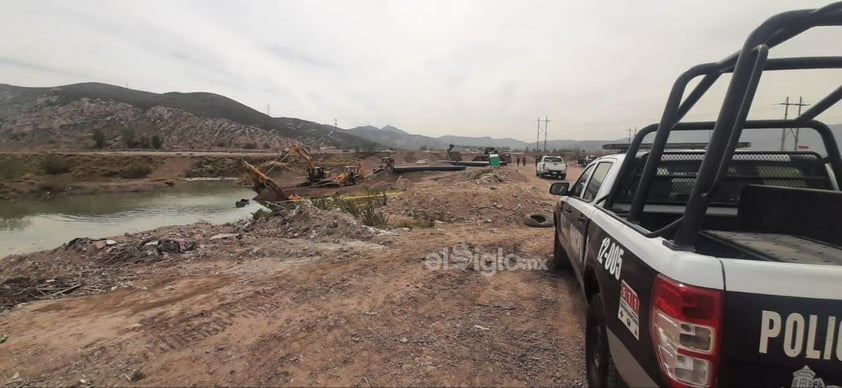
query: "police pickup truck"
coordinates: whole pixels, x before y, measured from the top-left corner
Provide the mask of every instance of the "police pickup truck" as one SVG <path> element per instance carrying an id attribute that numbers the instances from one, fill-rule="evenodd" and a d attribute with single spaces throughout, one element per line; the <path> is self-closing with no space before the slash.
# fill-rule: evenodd
<path id="1" fill-rule="evenodd" d="M 842 69 L 842 57 L 767 58 L 770 49 L 815 26 L 842 26 L 842 2 L 814 10 L 790 11 L 769 19 L 751 34 L 740 51 L 720 61 L 695 66 L 680 76 L 673 86 L 660 122 L 640 130 L 625 153 L 601 157 L 589 164 L 575 182 L 554 182 L 549 191 L 561 197 L 554 211 L 555 236 L 553 266 L 573 272 L 588 302 L 585 332 L 587 377 L 590 386 L 734 386 L 817 387 L 842 386 L 842 191 L 842 159 L 832 131 L 815 118 L 842 99 L 842 84 L 795 118 L 783 120 L 746 120 L 762 72 L 801 69 Z M 814 129 L 825 149 L 785 151 L 736 150 L 742 134 L 780 134 L 784 128 Z M 722 74 L 731 73 L 728 88 L 715 122 L 684 122 L 680 120 Z M 669 134 L 684 131 L 708 131 L 709 141 L 705 150 L 680 150 L 667 146 Z M 643 144 L 644 136 L 655 134 L 650 144 Z M 685 90 L 696 77 L 693 90 Z"/>

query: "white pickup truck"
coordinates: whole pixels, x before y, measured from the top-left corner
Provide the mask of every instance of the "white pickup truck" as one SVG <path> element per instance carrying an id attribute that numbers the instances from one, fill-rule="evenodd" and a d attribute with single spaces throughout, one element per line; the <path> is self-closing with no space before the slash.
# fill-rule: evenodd
<path id="1" fill-rule="evenodd" d="M 552 176 L 562 180 L 566 178 L 567 174 L 567 167 L 565 162 L 561 156 L 543 156 L 538 161 L 536 165 L 536 176 L 544 177 L 545 176 Z"/>
<path id="2" fill-rule="evenodd" d="M 842 100 L 842 84 L 795 118 L 780 120 L 746 120 L 762 74 L 767 71 L 815 69 L 842 69 L 842 57 L 770 57 L 768 50 L 815 26 L 842 26 L 842 2 L 819 9 L 786 12 L 769 19 L 750 35 L 741 51 L 718 62 L 695 66 L 680 76 L 673 86 L 660 122 L 641 129 L 624 154 L 604 156 L 591 163 L 572 186 L 567 182 L 553 183 L 549 192 L 561 196 L 554 212 L 555 236 L 552 267 L 573 272 L 589 305 L 585 321 L 586 373 L 589 386 L 772 387 L 842 387 L 842 191 L 842 157 L 831 129 L 815 118 Z M 736 150 L 743 129 L 780 134 L 783 129 L 799 127 L 816 131 L 825 149 L 785 151 Z M 732 73 L 716 122 L 681 122 L 681 118 L 702 98 L 720 75 Z M 666 149 L 670 134 L 677 131 L 711 131 L 705 150 Z M 644 137 L 656 134 L 648 150 L 642 146 Z M 702 78 L 691 91 L 685 90 L 697 76 Z M 839 78 L 826 80 L 839 85 Z"/>

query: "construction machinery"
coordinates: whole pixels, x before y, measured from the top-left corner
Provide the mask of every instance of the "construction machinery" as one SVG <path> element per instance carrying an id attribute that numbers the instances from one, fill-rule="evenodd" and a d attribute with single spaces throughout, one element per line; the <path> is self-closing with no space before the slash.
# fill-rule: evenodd
<path id="1" fill-rule="evenodd" d="M 343 172 L 338 175 L 329 181 L 331 182 L 326 185 L 352 186 L 365 178 L 364 166 L 362 162 L 360 162 L 356 165 L 343 166 Z"/>
<path id="2" fill-rule="evenodd" d="M 304 186 L 310 186 L 322 184 L 329 177 L 329 173 L 321 166 L 317 166 L 308 149 L 299 143 L 286 149 L 285 152 L 280 160 L 282 162 L 286 160 L 290 155 L 296 155 L 302 158 L 308 163 L 307 174 L 307 181 L 301 184 Z"/>
<path id="3" fill-rule="evenodd" d="M 273 201 L 300 200 L 299 196 L 295 194 L 287 194 L 280 185 L 258 169 L 243 159 L 242 163 L 246 170 L 254 185 L 254 189 L 258 194 L 258 199 L 262 201 L 273 202 Z"/>
<path id="4" fill-rule="evenodd" d="M 460 151 L 455 151 L 452 149 L 456 146 L 453 144 L 449 144 L 449 148 L 447 149 L 448 159 L 450 161 L 454 162 L 458 162 L 463 161 L 462 156 Z"/>

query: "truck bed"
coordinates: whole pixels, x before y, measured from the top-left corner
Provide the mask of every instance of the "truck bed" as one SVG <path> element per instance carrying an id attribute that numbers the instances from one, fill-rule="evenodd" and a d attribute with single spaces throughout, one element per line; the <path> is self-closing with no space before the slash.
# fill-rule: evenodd
<path id="1" fill-rule="evenodd" d="M 793 263 L 827 265 L 842 265 L 842 247 L 803 237 L 785 234 L 729 231 L 718 231 L 709 230 L 701 232 L 702 236 L 736 251 L 750 259 Z"/>

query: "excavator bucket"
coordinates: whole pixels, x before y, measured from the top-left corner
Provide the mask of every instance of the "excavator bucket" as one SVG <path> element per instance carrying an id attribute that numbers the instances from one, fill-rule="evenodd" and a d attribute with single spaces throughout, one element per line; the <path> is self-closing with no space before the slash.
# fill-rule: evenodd
<path id="1" fill-rule="evenodd" d="M 242 163 L 254 185 L 254 189 L 258 194 L 258 200 L 268 202 L 288 200 L 297 200 L 301 198 L 294 194 L 286 194 L 282 188 L 273 180 L 254 166 L 242 159 Z"/>

